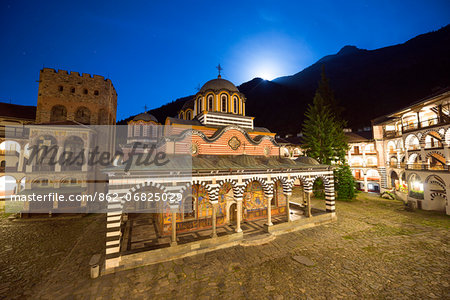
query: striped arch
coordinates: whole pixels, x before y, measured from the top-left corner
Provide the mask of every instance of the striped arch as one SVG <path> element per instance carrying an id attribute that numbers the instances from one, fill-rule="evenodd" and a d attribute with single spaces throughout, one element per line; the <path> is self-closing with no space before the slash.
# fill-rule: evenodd
<path id="1" fill-rule="evenodd" d="M 425 158 L 427 159 L 428 158 L 431 156 L 433 156 L 437 158 L 436 155 L 440 156 L 440 159 L 442 159 L 445 165 L 445 158 L 444 154 L 440 151 L 433 150 L 428 152 Z"/>
<path id="2" fill-rule="evenodd" d="M 431 130 L 424 131 L 422 136 L 420 140 L 419 139 L 420 144 L 425 144 L 425 142 L 426 136 L 430 135 L 439 140 L 442 142 L 444 139 L 444 135 L 443 135 L 437 131 L 433 129 L 429 129 Z"/>
<path id="3" fill-rule="evenodd" d="M 432 200 L 436 199 L 434 198 L 438 196 L 443 198 L 447 201 L 448 200 L 446 194 L 441 192 L 434 192 L 430 194 L 431 200 Z"/>
<path id="4" fill-rule="evenodd" d="M 285 177 L 281 176 L 277 176 L 277 177 L 272 178 L 273 184 L 275 184 L 275 182 L 280 181 L 282 185 L 283 189 L 283 193 L 285 194 L 287 193 L 291 193 L 292 190 L 290 181 Z"/>
<path id="5" fill-rule="evenodd" d="M 316 179 L 320 178 L 323 180 L 324 184 L 325 191 L 326 211 L 329 212 L 335 212 L 335 199 L 334 182 L 334 178 L 332 175 L 328 176 L 322 175 L 317 175 L 311 178 L 311 187 Z"/>
<path id="6" fill-rule="evenodd" d="M 420 154 L 418 153 L 414 153 L 410 155 L 409 154 L 408 163 L 409 164 L 413 164 L 416 159 L 417 157 L 418 159 L 418 161 L 421 162 L 422 160 L 422 158 Z"/>
<path id="7" fill-rule="evenodd" d="M 388 152 L 387 150 L 388 154 L 391 147 L 394 152 L 397 148 L 397 146 L 394 140 L 390 140 L 387 144 L 386 150 L 387 148 Z"/>
<path id="8" fill-rule="evenodd" d="M 445 131 L 444 138 L 445 136 L 445 141 L 447 145 L 450 145 L 450 127 L 448 127 Z"/>
<path id="9" fill-rule="evenodd" d="M 213 201 L 218 199 L 218 188 L 206 183 L 202 181 L 196 180 L 194 180 L 191 182 L 186 183 L 180 190 L 180 193 L 183 194 L 190 189 L 192 189 L 192 186 L 195 185 L 199 185 L 204 187 L 208 195 L 210 201 Z"/>
<path id="10" fill-rule="evenodd" d="M 312 189 L 313 183 L 315 179 L 313 180 L 309 180 L 305 177 L 301 175 L 299 175 L 292 177 L 291 180 L 290 190 L 292 191 L 292 190 L 295 180 L 299 179 L 299 180 L 303 186 L 306 192 L 307 191 L 312 191 Z"/>
<path id="11" fill-rule="evenodd" d="M 227 178 L 223 180 L 221 180 L 218 182 L 217 191 L 217 200 L 218 198 L 218 194 L 223 185 L 227 184 L 227 183 L 231 185 L 233 191 L 233 195 L 236 199 L 236 195 L 243 195 L 243 191 L 242 190 L 242 194 L 240 194 L 241 192 L 241 187 L 237 185 L 237 181 L 232 179 Z"/>
<path id="12" fill-rule="evenodd" d="M 273 195 L 273 184 L 270 184 L 266 182 L 263 178 L 255 177 L 251 177 L 253 178 L 247 179 L 244 183 L 244 191 L 246 186 L 247 187 L 251 182 L 256 181 L 260 183 L 263 189 L 263 191 L 266 197 L 272 197 Z"/>
<path id="13" fill-rule="evenodd" d="M 439 197 L 443 198 L 447 201 L 448 200 L 447 198 L 445 184 L 444 180 L 438 176 L 436 175 L 431 175 L 426 178 L 425 183 L 431 185 L 433 184 L 438 186 L 443 190 L 435 190 L 434 188 L 430 194 L 431 200 L 434 200 L 435 197 Z"/>
<path id="14" fill-rule="evenodd" d="M 147 181 L 141 184 L 138 184 L 135 186 L 131 188 L 130 188 L 129 192 L 132 193 L 133 193 L 140 189 L 147 187 L 154 187 L 159 189 L 164 192 L 166 192 L 166 190 L 164 186 L 158 183 L 155 183 L 151 181 Z"/>
<path id="15" fill-rule="evenodd" d="M 439 176 L 435 175 L 431 175 L 426 178 L 425 183 L 436 184 L 441 187 L 444 191 L 446 190 L 445 186 L 445 182 Z"/>
<path id="16" fill-rule="evenodd" d="M 408 134 L 410 135 L 406 136 L 404 145 L 405 147 L 405 149 L 409 149 L 410 144 L 412 140 L 417 139 L 419 142 L 419 146 L 420 144 L 420 138 L 414 134 Z"/>

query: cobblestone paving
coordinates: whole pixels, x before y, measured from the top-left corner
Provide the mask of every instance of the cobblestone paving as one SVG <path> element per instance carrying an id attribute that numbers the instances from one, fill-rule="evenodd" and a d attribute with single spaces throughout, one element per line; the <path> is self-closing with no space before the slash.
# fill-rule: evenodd
<path id="1" fill-rule="evenodd" d="M 11 299 L 34 298 L 34 290 L 42 288 L 43 278 L 49 277 L 55 270 L 59 275 L 69 271 L 83 269 L 83 273 L 89 272 L 88 263 L 91 254 L 87 254 L 87 262 L 83 260 L 81 265 L 72 259 L 86 260 L 86 255 L 82 256 L 83 252 L 73 253 L 74 248 L 87 241 L 90 242 L 90 247 L 101 251 L 104 247 L 104 234 L 106 223 L 103 215 L 92 215 L 85 217 L 78 216 L 49 219 L 27 219 L 12 221 L 8 220 L 7 215 L 0 214 L 0 299 L 6 298 Z M 92 232 L 96 238 L 90 241 L 88 237 L 93 237 Z M 92 252 L 89 248 L 86 252 Z M 62 265 L 67 269 L 61 269 Z M 104 232 L 99 234 L 99 230 Z"/>
<path id="2" fill-rule="evenodd" d="M 199 299 L 219 298 L 286 299 L 450 299 L 450 259 L 449 238 L 450 218 L 442 214 L 422 211 L 406 212 L 400 202 L 380 199 L 360 193 L 356 202 L 337 202 L 338 221 L 333 223 L 280 236 L 266 245 L 250 247 L 235 247 L 170 262 L 147 266 L 101 277 L 94 280 L 89 279 L 87 264 L 91 255 L 101 247 L 94 234 L 83 235 L 62 263 L 53 262 L 57 267 L 56 272 L 33 278 L 38 281 L 31 290 L 33 297 L 54 299 L 71 297 L 85 299 L 130 299 L 166 299 L 170 298 Z M 35 257 L 33 269 L 37 270 L 43 261 L 49 260 L 48 256 Z M 314 265 L 308 266 L 293 258 L 300 255 L 312 261 Z M 99 234 L 101 228 L 100 223 L 91 223 Z M 10 262 L 7 267 L 13 267 Z"/>

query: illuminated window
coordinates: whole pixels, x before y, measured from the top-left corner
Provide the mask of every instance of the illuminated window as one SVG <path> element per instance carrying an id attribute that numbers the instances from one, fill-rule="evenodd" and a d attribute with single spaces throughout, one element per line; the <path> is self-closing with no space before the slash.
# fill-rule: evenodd
<path id="1" fill-rule="evenodd" d="M 202 99 L 200 98 L 198 98 L 197 103 L 197 114 L 200 114 L 202 111 Z"/>
<path id="2" fill-rule="evenodd" d="M 213 97 L 214 96 L 210 95 L 208 97 L 208 111 L 213 111 Z"/>
<path id="3" fill-rule="evenodd" d="M 226 95 L 222 95 L 221 98 L 222 107 L 221 111 L 223 112 L 227 112 L 227 97 Z"/>

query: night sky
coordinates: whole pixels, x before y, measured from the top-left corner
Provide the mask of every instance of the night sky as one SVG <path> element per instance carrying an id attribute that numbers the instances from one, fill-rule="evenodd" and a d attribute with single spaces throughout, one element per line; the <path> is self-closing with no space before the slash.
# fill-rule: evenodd
<path id="1" fill-rule="evenodd" d="M 417 35 L 438 29 L 450 23 L 450 1 L 360 1 L 166 1 L 39 1 L 1 0 L 0 5 L 0 66 L 0 101 L 28 105 L 36 105 L 39 71 L 43 66 L 59 69 L 102 75 L 111 79 L 118 93 L 118 120 L 144 110 L 144 105 L 154 108 L 180 97 L 194 94 L 198 86 L 217 76 L 216 64 L 220 63 L 223 67 L 223 77 L 238 85 L 255 77 L 270 79 L 299 72 L 325 55 L 333 54 L 346 45 L 354 45 L 360 48 L 373 49 L 404 42 Z"/>

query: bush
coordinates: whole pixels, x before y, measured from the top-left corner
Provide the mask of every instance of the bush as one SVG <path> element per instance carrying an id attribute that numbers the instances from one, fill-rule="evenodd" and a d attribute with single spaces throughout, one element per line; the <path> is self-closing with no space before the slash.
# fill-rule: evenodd
<path id="1" fill-rule="evenodd" d="M 395 199 L 395 195 L 392 193 L 388 191 L 386 191 L 382 193 L 381 196 L 382 198 L 387 199 L 393 200 Z"/>
<path id="2" fill-rule="evenodd" d="M 335 171 L 335 178 L 336 184 L 337 200 L 350 200 L 354 198 L 356 194 L 356 184 L 350 168 L 348 164 L 344 163 L 338 167 Z"/>

